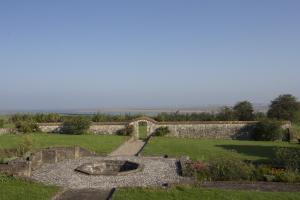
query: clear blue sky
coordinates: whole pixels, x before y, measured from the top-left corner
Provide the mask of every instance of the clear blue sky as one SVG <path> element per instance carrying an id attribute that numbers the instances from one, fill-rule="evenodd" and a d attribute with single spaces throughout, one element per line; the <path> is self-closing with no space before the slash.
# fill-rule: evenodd
<path id="1" fill-rule="evenodd" d="M 267 103 L 279 94 L 291 93 L 300 98 L 300 0 L 294 0 L 225 0 L 206 0 L 118 0 L 104 1 L 80 0 L 55 0 L 51 1 L 31 0 L 0 0 L 0 109 L 47 109 L 80 108 L 163 106 L 185 105 L 232 104 L 240 100 L 247 100 L 257 103 Z"/>

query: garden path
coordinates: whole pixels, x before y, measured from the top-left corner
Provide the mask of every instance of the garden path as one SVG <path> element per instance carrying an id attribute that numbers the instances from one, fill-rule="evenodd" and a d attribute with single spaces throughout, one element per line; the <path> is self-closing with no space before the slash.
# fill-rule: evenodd
<path id="1" fill-rule="evenodd" d="M 145 141 L 133 138 L 131 138 L 117 149 L 110 154 L 108 155 L 111 156 L 136 156 L 138 154 L 145 144 Z"/>

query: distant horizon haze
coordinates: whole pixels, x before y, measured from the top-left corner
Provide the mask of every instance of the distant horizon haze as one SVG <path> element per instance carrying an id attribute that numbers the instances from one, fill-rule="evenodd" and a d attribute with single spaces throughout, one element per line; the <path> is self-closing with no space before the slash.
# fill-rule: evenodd
<path id="1" fill-rule="evenodd" d="M 222 1 L 218 0 L 206 1 L 190 0 L 140 1 L 136 0 L 120 1 L 76 1 L 44 1 L 31 0 L 25 1 L 11 1 L 5 0 L 0 2 L 0 111 L 9 110 L 50 110 L 124 108 L 191 107 L 210 105 L 233 105 L 238 102 L 246 100 L 256 104 L 267 105 L 280 94 L 291 94 L 300 99 L 300 24 L 300 1 L 292 0 L 239 1 L 235 0 Z"/>

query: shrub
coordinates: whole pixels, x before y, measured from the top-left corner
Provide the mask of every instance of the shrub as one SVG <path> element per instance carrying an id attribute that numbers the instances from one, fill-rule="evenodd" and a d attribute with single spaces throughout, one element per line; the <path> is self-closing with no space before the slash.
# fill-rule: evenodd
<path id="1" fill-rule="evenodd" d="M 125 128 L 118 131 L 117 130 L 117 135 L 126 136 L 131 136 L 132 135 L 134 130 L 134 126 L 132 125 L 127 125 Z"/>
<path id="2" fill-rule="evenodd" d="M 3 128 L 4 126 L 4 120 L 2 119 L 0 119 L 0 128 Z"/>
<path id="3" fill-rule="evenodd" d="M 187 163 L 186 162 L 186 167 L 184 172 L 183 173 L 184 176 L 195 177 L 197 180 L 202 181 L 209 181 L 211 179 L 208 165 L 200 161 L 192 161 Z"/>
<path id="4" fill-rule="evenodd" d="M 278 176 L 277 177 L 277 181 L 282 182 L 292 183 L 299 182 L 300 180 L 300 174 L 296 171 L 289 170 L 285 171 L 284 173 L 282 173 Z"/>
<path id="5" fill-rule="evenodd" d="M 26 153 L 31 151 L 32 150 L 34 146 L 34 142 L 32 137 L 31 136 L 28 136 L 24 137 L 24 138 L 22 142 L 17 148 L 17 154 L 18 156 L 22 156 L 26 154 Z"/>
<path id="6" fill-rule="evenodd" d="M 300 149 L 292 148 L 279 148 L 276 152 L 275 160 L 278 164 L 282 165 L 288 169 L 292 170 L 296 170 L 300 171 Z"/>
<path id="7" fill-rule="evenodd" d="M 257 123 L 253 131 L 253 136 L 254 140 L 269 141 L 281 140 L 283 136 L 283 131 L 282 131 L 280 122 L 271 120 L 264 120 Z"/>
<path id="8" fill-rule="evenodd" d="M 19 121 L 15 123 L 15 126 L 18 132 L 27 133 L 37 132 L 40 131 L 39 127 L 37 123 L 32 121 Z"/>
<path id="9" fill-rule="evenodd" d="M 253 172 L 254 170 L 254 166 L 250 164 L 247 164 L 244 162 L 234 158 L 229 159 L 227 158 L 218 158 L 209 163 L 209 168 L 211 179 L 215 181 L 229 181 L 248 180 L 252 180 L 254 176 Z"/>
<path id="10" fill-rule="evenodd" d="M 156 129 L 153 135 L 156 136 L 164 136 L 170 133 L 170 131 L 168 127 L 160 127 Z"/>
<path id="11" fill-rule="evenodd" d="M 87 132 L 89 128 L 91 123 L 89 119 L 82 117 L 72 117 L 63 122 L 62 128 L 61 129 L 61 133 L 66 134 L 71 134 L 78 135 L 83 134 Z"/>

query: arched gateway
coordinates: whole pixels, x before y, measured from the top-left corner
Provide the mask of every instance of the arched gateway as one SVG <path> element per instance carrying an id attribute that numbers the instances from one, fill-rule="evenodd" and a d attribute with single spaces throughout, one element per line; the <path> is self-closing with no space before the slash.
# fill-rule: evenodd
<path id="1" fill-rule="evenodd" d="M 148 136 L 152 134 L 155 130 L 158 123 L 158 122 L 151 118 L 147 117 L 142 117 L 135 119 L 128 124 L 131 125 L 134 127 L 134 137 L 139 138 L 142 136 L 140 132 L 141 132 L 141 128 L 140 127 L 141 125 L 146 126 L 146 136 Z"/>

